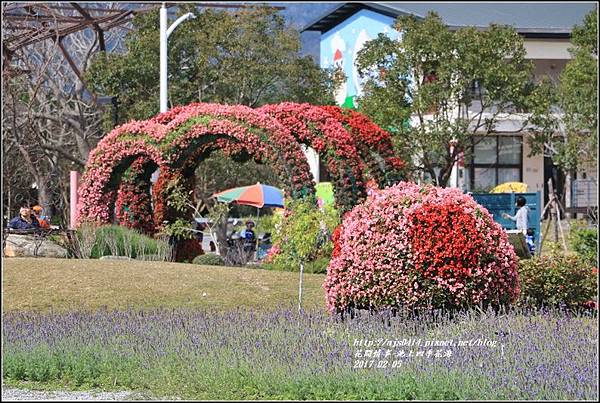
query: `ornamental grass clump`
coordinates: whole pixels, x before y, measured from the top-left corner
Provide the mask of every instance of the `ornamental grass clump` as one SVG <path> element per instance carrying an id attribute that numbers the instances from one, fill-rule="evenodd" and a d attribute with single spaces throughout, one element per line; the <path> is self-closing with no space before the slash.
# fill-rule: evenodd
<path id="1" fill-rule="evenodd" d="M 519 294 L 516 254 L 501 226 L 495 222 L 487 210 L 459 190 L 402 182 L 394 186 L 371 194 L 365 203 L 357 206 L 345 216 L 340 228 L 334 233 L 334 249 L 324 285 L 329 311 L 340 312 L 350 309 L 377 309 L 388 308 L 431 309 L 436 308 L 459 309 L 475 305 L 498 306 L 514 302 Z"/>

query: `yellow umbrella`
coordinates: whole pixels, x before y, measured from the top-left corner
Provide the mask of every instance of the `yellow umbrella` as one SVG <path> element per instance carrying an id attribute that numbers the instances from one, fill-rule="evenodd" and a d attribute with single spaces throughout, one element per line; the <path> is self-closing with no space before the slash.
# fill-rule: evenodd
<path id="1" fill-rule="evenodd" d="M 519 182 L 507 182 L 499 185 L 492 189 L 489 193 L 522 193 L 527 192 L 527 188 L 528 188 L 527 184 Z"/>

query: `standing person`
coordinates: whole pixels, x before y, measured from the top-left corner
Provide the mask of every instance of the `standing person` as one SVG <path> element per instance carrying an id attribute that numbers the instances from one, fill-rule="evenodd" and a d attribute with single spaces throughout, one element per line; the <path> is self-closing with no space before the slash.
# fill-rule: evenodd
<path id="1" fill-rule="evenodd" d="M 502 214 L 503 218 L 512 220 L 512 221 L 516 222 L 516 229 L 526 234 L 529 227 L 529 221 L 528 216 L 529 212 L 529 208 L 526 204 L 526 199 L 522 196 L 518 196 L 516 200 L 516 205 L 518 209 L 517 213 L 513 216 L 506 213 Z"/>
<path id="2" fill-rule="evenodd" d="M 31 208 L 24 206 L 20 208 L 19 216 L 14 218 L 9 222 L 8 227 L 10 229 L 25 230 L 36 229 L 40 229 L 40 224 L 36 217 L 31 213 Z"/>
<path id="3" fill-rule="evenodd" d="M 39 205 L 34 205 L 36 206 L 32 207 L 33 214 L 38 221 L 42 229 L 50 229 L 50 225 L 48 221 L 46 216 L 42 215 L 43 211 L 43 208 Z"/>

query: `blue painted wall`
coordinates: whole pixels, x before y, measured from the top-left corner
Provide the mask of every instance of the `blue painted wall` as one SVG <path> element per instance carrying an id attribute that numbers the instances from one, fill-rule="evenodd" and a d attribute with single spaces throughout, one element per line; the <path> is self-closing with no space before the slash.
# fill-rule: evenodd
<path id="1" fill-rule="evenodd" d="M 394 19 L 369 10 L 362 10 L 322 35 L 320 45 L 320 65 L 324 68 L 329 68 L 335 65 L 342 67 L 347 79 L 345 84 L 336 92 L 336 100 L 338 104 L 347 107 L 354 107 L 354 98 L 362 94 L 362 84 L 354 63 L 358 52 L 366 41 L 375 39 L 381 33 L 387 34 L 390 38 L 395 39 L 399 38 L 399 33 L 393 29 Z"/>

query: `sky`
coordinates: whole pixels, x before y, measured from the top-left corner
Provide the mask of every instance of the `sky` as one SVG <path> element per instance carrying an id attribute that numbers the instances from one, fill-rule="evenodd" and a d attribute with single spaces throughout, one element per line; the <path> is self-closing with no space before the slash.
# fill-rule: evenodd
<path id="1" fill-rule="evenodd" d="M 286 8 L 282 13 L 288 22 L 295 28 L 299 30 L 308 24 L 324 14 L 328 11 L 333 9 L 340 3 L 330 2 L 269 2 L 274 6 L 282 6 Z M 312 55 L 318 63 L 319 57 L 319 50 L 320 32 L 306 32 L 301 35 L 302 43 L 302 55 Z"/>

